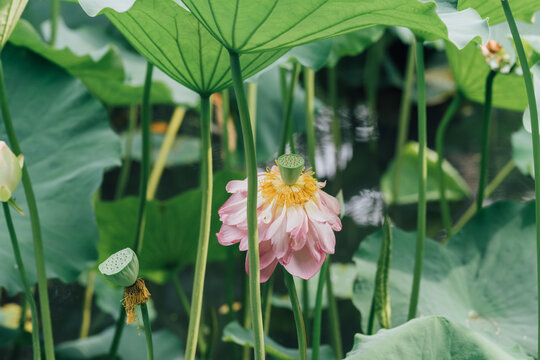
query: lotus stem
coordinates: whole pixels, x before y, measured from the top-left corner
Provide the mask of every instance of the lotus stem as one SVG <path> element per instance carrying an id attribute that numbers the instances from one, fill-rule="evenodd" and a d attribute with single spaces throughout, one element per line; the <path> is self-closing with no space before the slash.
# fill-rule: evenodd
<path id="1" fill-rule="evenodd" d="M 298 341 L 299 355 L 299 360 L 307 360 L 307 351 L 306 334 L 303 320 L 302 311 L 299 302 L 294 281 L 293 276 L 286 271 L 284 273 L 285 281 L 288 291 L 293 311 L 297 334 Z"/>
<path id="2" fill-rule="evenodd" d="M 256 360 L 265 359 L 264 340 L 264 333 L 261 308 L 259 251 L 257 220 L 257 200 L 258 182 L 256 154 L 247 101 L 244 90 L 240 63 L 238 54 L 230 51 L 231 72 L 238 105 L 243 136 L 246 156 L 248 187 L 247 208 L 248 241 L 249 265 L 249 295 L 251 313 L 254 335 L 254 351 Z"/>
<path id="3" fill-rule="evenodd" d="M 192 360 L 195 358 L 200 326 L 200 322 L 202 309 L 205 275 L 210 234 L 213 182 L 211 134 L 211 106 L 209 96 L 201 95 L 201 132 L 202 144 L 201 167 L 201 178 L 202 202 L 198 246 L 195 267 L 195 272 L 189 320 L 188 335 L 186 346 L 185 359 Z"/>
<path id="4" fill-rule="evenodd" d="M 419 143 L 418 166 L 418 185 L 417 236 L 415 257 L 413 281 L 410 300 L 408 315 L 409 320 L 416 317 L 420 287 L 422 272 L 422 265 L 424 253 L 424 247 L 426 227 L 426 199 L 427 167 L 426 149 L 427 143 L 426 94 L 424 71 L 424 55 L 422 42 L 417 40 L 416 53 L 417 75 L 418 113 L 418 135 Z"/>
<path id="5" fill-rule="evenodd" d="M 24 301 L 29 303 L 32 317 L 32 334 L 33 356 L 34 360 L 38 360 L 41 359 L 40 341 L 39 334 L 38 310 L 28 281 L 19 246 L 19 244 L 10 211 L 9 204 L 6 202 L 2 202 L 3 206 L 4 214 L 8 229 L 15 258 L 23 286 L 25 297 Z M 21 321 L 23 325 L 26 314 L 25 306 L 21 313 Z"/>
<path id="6" fill-rule="evenodd" d="M 452 223 L 449 205 L 446 196 L 446 180 L 443 169 L 444 153 L 444 141 L 447 129 L 450 122 L 454 116 L 460 104 L 463 97 L 461 93 L 458 92 L 445 112 L 437 130 L 436 137 L 436 148 L 438 156 L 437 164 L 440 202 L 440 209 L 444 226 L 446 231 L 446 237 L 449 238 L 452 234 Z"/>
<path id="7" fill-rule="evenodd" d="M 498 72 L 494 70 L 491 70 L 486 78 L 485 93 L 485 98 L 483 114 L 482 137 L 482 152 L 480 168 L 480 174 L 478 187 L 476 205 L 477 203 L 477 209 L 481 209 L 484 201 L 484 191 L 487 181 L 488 162 L 489 154 L 489 147 L 490 127 L 491 119 L 493 83 L 494 79 Z"/>

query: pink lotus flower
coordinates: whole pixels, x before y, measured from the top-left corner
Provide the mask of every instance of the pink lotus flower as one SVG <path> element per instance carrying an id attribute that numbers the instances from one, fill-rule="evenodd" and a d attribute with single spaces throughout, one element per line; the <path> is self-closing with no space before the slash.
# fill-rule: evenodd
<path id="1" fill-rule="evenodd" d="M 302 166 L 297 171 L 299 175 L 288 178 L 289 186 L 285 183 L 280 174 L 280 168 L 282 172 L 290 169 L 274 166 L 258 175 L 258 194 L 257 205 L 261 282 L 267 281 L 278 263 L 282 264 L 289 273 L 303 279 L 309 279 L 317 273 L 326 259 L 326 254 L 333 254 L 335 246 L 335 231 L 341 231 L 341 222 L 338 216 L 341 207 L 337 199 L 321 190 L 326 184 L 316 180 L 311 171 L 303 172 L 303 159 L 296 155 L 287 154 L 301 159 Z M 238 243 L 241 251 L 248 251 L 247 212 L 247 179 L 242 181 L 238 180 L 229 182 L 226 189 L 232 195 L 219 210 L 220 219 L 223 224 L 217 236 L 219 243 L 226 246 Z M 248 269 L 248 257 L 246 257 L 246 272 Z"/>

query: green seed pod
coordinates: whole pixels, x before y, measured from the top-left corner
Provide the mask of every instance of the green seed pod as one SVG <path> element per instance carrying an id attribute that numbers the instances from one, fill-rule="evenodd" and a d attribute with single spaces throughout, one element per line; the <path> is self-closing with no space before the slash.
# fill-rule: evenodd
<path id="1" fill-rule="evenodd" d="M 99 271 L 110 281 L 115 284 L 124 287 L 132 286 L 137 281 L 139 270 L 139 264 L 138 259 L 134 251 L 129 248 L 121 250 L 112 255 L 106 260 L 98 266 Z"/>
<path id="2" fill-rule="evenodd" d="M 277 162 L 280 172 L 281 177 L 284 183 L 288 185 L 294 185 L 298 179 L 301 175 L 304 168 L 304 160 L 301 156 L 294 154 L 284 154 L 278 158 Z"/>

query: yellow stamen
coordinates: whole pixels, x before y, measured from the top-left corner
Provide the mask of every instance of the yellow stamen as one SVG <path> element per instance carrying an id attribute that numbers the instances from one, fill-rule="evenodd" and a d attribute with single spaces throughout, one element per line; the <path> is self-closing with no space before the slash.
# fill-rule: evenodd
<path id="1" fill-rule="evenodd" d="M 285 206 L 301 205 L 315 198 L 316 193 L 318 189 L 317 182 L 313 175 L 314 173 L 309 169 L 302 174 L 294 185 L 286 185 L 282 180 L 279 171 L 278 167 L 273 167 L 271 170 L 267 169 L 266 174 L 261 183 L 261 188 L 262 196 L 267 200 L 272 201 L 274 198 L 276 201 L 276 205 L 280 206 L 287 205 Z"/>
<path id="2" fill-rule="evenodd" d="M 124 288 L 124 298 L 122 303 L 126 311 L 127 319 L 126 323 L 130 324 L 134 322 L 136 317 L 135 310 L 136 306 L 147 302 L 151 295 L 145 285 L 144 281 L 141 279 L 137 279 L 137 281 L 131 286 Z"/>

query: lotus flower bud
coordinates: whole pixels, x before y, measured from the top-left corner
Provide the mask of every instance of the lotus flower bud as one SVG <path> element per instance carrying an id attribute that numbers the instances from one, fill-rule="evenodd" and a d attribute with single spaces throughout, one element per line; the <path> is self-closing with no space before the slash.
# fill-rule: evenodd
<path id="1" fill-rule="evenodd" d="M 22 175 L 22 169 L 24 162 L 22 154 L 17 157 L 10 149 L 4 141 L 0 141 L 0 201 L 7 202 L 12 198 L 13 193 L 21 181 Z"/>

